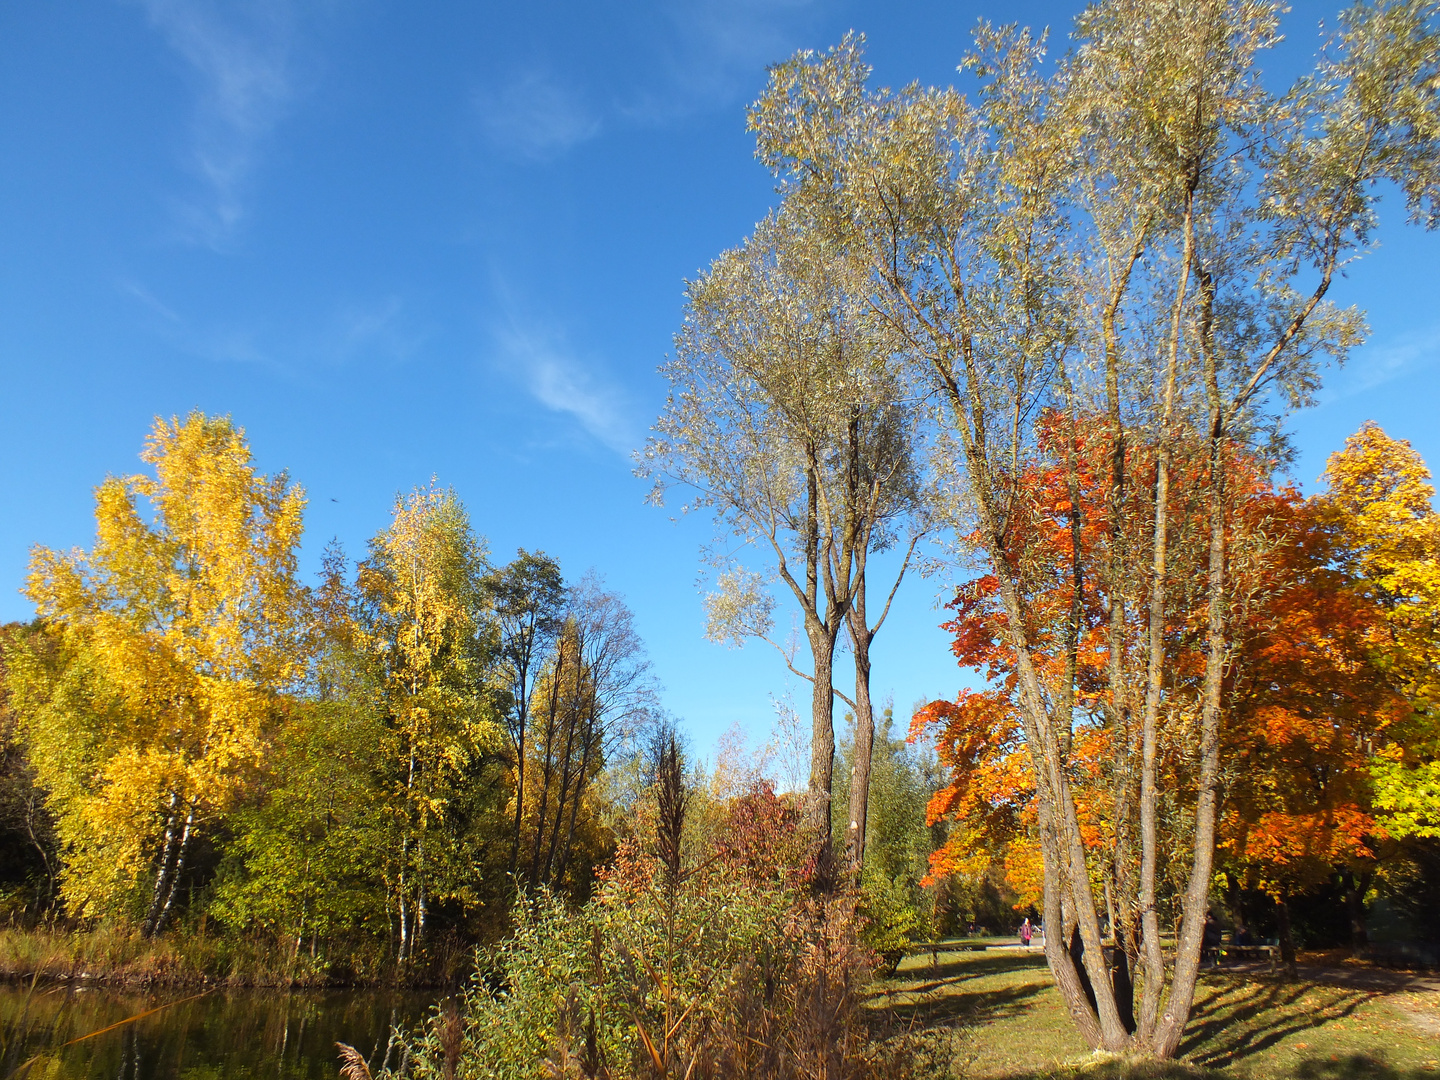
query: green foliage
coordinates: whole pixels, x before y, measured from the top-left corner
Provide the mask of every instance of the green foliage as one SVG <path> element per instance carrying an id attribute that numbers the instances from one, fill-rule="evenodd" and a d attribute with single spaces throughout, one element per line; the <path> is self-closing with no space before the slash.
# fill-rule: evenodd
<path id="1" fill-rule="evenodd" d="M 858 912 L 864 921 L 860 936 L 865 945 L 884 959 L 891 970 L 897 965 L 909 946 L 924 936 L 929 921 L 922 906 L 925 898 L 912 879 L 902 875 L 891 878 L 879 867 L 867 866 L 862 874 Z"/>
<path id="2" fill-rule="evenodd" d="M 63 889 L 66 906 L 78 916 L 130 914 L 140 894 L 149 893 L 143 924 L 148 935 L 160 931 L 176 908 L 180 878 L 201 837 L 213 838 L 225 816 L 245 795 L 285 711 L 285 699 L 308 667 L 308 596 L 295 574 L 305 497 L 283 472 L 271 478 L 256 473 L 244 432 L 229 420 L 194 413 L 183 421 L 157 419 L 141 457 L 154 473 L 106 480 L 95 492 L 96 541 L 90 552 L 33 549 L 26 590 L 55 642 L 32 662 L 20 661 L 15 699 L 40 785 L 50 793 L 66 855 Z"/>
<path id="3" fill-rule="evenodd" d="M 633 889 L 616 883 L 577 911 L 547 892 L 515 907 L 515 931 L 505 942 L 485 952 L 462 1010 L 467 1019 L 464 1058 L 471 1077 L 499 1080 L 534 1076 L 537 1065 L 555 1052 L 558 1038 L 568 1032 L 586 1040 L 593 1016 L 593 1036 L 600 1058 L 615 1067 L 638 1064 L 645 1053 L 636 1022 L 658 1031 L 668 1003 L 671 1019 L 688 1010 L 691 1026 L 724 1022 L 734 1004 L 744 999 L 756 979 L 794 962 L 795 937 L 785 933 L 789 906 L 783 893 L 716 879 L 679 891 L 672 909 L 664 888 Z M 420 1052 L 416 1060 L 427 1061 L 436 1055 Z"/>
<path id="4" fill-rule="evenodd" d="M 211 914 L 238 928 L 260 927 L 297 946 L 302 938 L 359 932 L 386 933 L 383 870 L 392 832 L 377 798 L 378 784 L 372 756 L 383 731 L 374 713 L 342 703 L 324 702 L 303 707 L 287 727 L 273 758 L 273 780 L 263 798 L 234 815 L 235 838 L 221 867 Z"/>
<path id="5" fill-rule="evenodd" d="M 553 1076 L 795 1077 L 863 1075 L 869 1052 L 860 997 L 872 955 L 857 942 L 853 899 L 815 888 L 813 846 L 804 842 L 795 808 L 763 785 L 734 799 L 722 825 L 711 802 L 706 840 L 699 848 L 683 839 L 692 799 L 673 734 L 661 733 L 646 772 L 650 783 L 632 805 L 630 828 L 601 891 L 576 911 L 544 891 L 517 906 L 515 933 L 485 953 L 456 1025 L 438 1021 L 415 1042 L 410 1067 L 421 1077 L 532 1078 L 540 1069 Z"/>
<path id="6" fill-rule="evenodd" d="M 57 888 L 58 863 L 54 821 L 42 792 L 36 785 L 35 772 L 18 728 L 18 718 L 10 706 L 8 684 L 9 656 L 35 629 L 18 623 L 0 627 L 0 917 L 33 917 L 52 904 Z"/>
<path id="7" fill-rule="evenodd" d="M 143 916 L 144 884 L 133 871 L 143 854 L 133 835 L 109 833 L 92 819 L 90 778 L 100 774 L 113 746 L 124 738 L 127 726 L 122 702 L 99 669 L 92 652 L 80 642 L 68 642 L 42 625 L 31 630 L 9 648 L 7 685 L 11 704 L 19 720 L 18 732 L 59 835 L 64 864 L 61 876 L 62 887 L 88 900 L 91 915 L 132 920 Z M 155 811 L 141 803 L 131 808 L 141 820 L 149 820 Z"/>
<path id="8" fill-rule="evenodd" d="M 1314 500 L 1334 532 L 1352 588 L 1377 605 L 1382 622 L 1369 641 L 1374 660 L 1411 708 L 1391 723 L 1376 751 L 1371 772 L 1375 787 L 1374 800 L 1383 827 L 1394 837 L 1440 837 L 1440 648 L 1440 516 L 1433 508 L 1434 489 L 1429 468 L 1408 442 L 1389 437 L 1376 423 L 1366 422 L 1329 460 L 1324 478 L 1328 489 Z"/>

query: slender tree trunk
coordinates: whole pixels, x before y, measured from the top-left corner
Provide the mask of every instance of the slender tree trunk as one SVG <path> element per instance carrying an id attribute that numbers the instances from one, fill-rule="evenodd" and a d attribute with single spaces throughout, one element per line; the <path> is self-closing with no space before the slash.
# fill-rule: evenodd
<path id="1" fill-rule="evenodd" d="M 152 894 L 152 901 L 142 928 L 143 935 L 148 938 L 156 934 L 159 917 L 169 889 L 171 869 L 174 853 L 177 819 L 178 795 L 171 793 L 169 811 L 162 842 L 161 855 Z"/>
<path id="2" fill-rule="evenodd" d="M 516 805 L 513 827 L 510 862 L 510 873 L 512 878 L 518 873 L 518 861 L 523 821 L 525 782 L 525 751 L 524 738 L 522 734 L 519 745 L 519 759 L 517 767 L 516 792 L 515 791 Z"/>
<path id="3" fill-rule="evenodd" d="M 1142 1046 L 1152 1046 L 1165 982 L 1165 970 L 1156 905 L 1157 839 L 1157 775 L 1158 731 L 1164 675 L 1166 603 L 1168 576 L 1168 506 L 1175 398 L 1178 378 L 1178 361 L 1194 246 L 1194 192 L 1198 178 L 1190 183 L 1186 196 L 1180 275 L 1174 302 L 1158 444 L 1154 496 L 1154 526 L 1150 583 L 1146 696 L 1141 726 L 1141 768 L 1139 810 L 1141 841 L 1140 896 L 1139 900 L 1144 968 L 1144 985 L 1136 1038 Z"/>
<path id="4" fill-rule="evenodd" d="M 518 727 L 516 743 L 517 751 L 515 804 L 509 871 L 513 880 L 518 871 L 518 861 L 523 821 L 525 785 L 526 743 L 528 720 L 528 702 L 522 701 L 517 707 L 517 719 Z M 525 694 L 527 684 L 526 677 L 526 667 L 522 666 L 520 670 L 519 685 L 522 698 Z"/>
<path id="5" fill-rule="evenodd" d="M 532 849 L 529 885 L 534 890 L 540 883 L 540 860 L 551 782 L 553 778 L 553 762 L 556 718 L 559 710 L 560 686 L 563 676 L 565 656 L 565 640 L 563 635 L 558 643 L 555 669 L 551 677 L 551 685 L 546 720 L 540 802 L 537 811 L 535 836 Z"/>
<path id="6" fill-rule="evenodd" d="M 1099 1037 L 1093 1044 L 1115 1052 L 1124 1048 L 1128 1037 L 1117 1010 L 1105 968 L 1097 913 L 1089 881 L 1084 843 L 1061 749 L 1045 705 L 1045 701 L 1025 630 L 1024 604 L 1011 574 L 998 531 L 990 532 L 995 520 L 986 500 L 980 499 L 982 530 L 992 539 L 987 553 L 1002 570 L 997 579 L 1015 649 L 1023 718 L 1037 781 L 1037 794 L 1043 808 L 1049 804 L 1051 827 L 1041 827 L 1043 860 L 1054 864 L 1059 895 L 1057 910 L 1064 913 L 1067 905 L 1082 938 L 1085 979 L 1067 977 L 1064 968 L 1075 968 L 1061 936 L 1057 948 L 1051 949 L 1050 901 L 1047 896 L 1047 959 L 1052 959 L 1052 970 L 1073 1014 L 1091 1010 L 1091 995 L 1083 992 L 1084 982 L 1090 983 L 1098 1013 L 1098 1026 L 1081 1024 L 1081 1031 L 1096 1030 Z M 1071 995 L 1078 990 L 1083 995 L 1077 999 Z"/>
<path id="7" fill-rule="evenodd" d="M 1067 875 L 1076 921 L 1068 953 L 1086 1000 L 1100 1019 L 1101 1043 L 1109 1049 L 1119 1049 L 1134 1029 L 1127 969 L 1123 981 L 1127 999 L 1121 1000 L 1111 969 L 1106 965 L 1087 860 L 1073 801 L 1067 789 L 1062 806 L 1066 816 L 1069 868 Z M 1079 421 L 1075 396 L 1067 368 L 1061 362 L 1056 372 L 1066 399 L 1069 424 L 1065 453 L 1065 471 L 1069 506 L 1067 517 L 1070 546 L 1070 602 L 1065 631 L 1062 681 L 1056 693 L 1053 740 L 1059 761 L 1068 761 L 1072 744 L 1080 640 L 1084 619 L 1083 502 L 1079 472 Z M 1114 910 L 1106 876 L 1107 912 Z M 1058 774 L 1061 785 L 1068 785 L 1063 769 Z M 1111 917 L 1112 932 L 1116 921 Z"/>
<path id="8" fill-rule="evenodd" d="M 414 831 L 411 818 L 418 767 L 414 733 L 412 731 L 409 750 L 406 789 L 406 798 L 402 823 L 401 851 L 398 882 L 399 914 L 401 938 L 399 958 L 403 963 L 413 955 L 415 943 L 414 936 L 414 913 L 411 909 L 409 894 L 419 876 L 411 871 L 411 847 L 419 841 L 412 835 Z M 412 680 L 412 696 L 418 692 L 418 687 Z"/>
<path id="9" fill-rule="evenodd" d="M 849 818 L 846 848 L 847 860 L 857 883 L 863 870 L 866 851 L 868 807 L 874 746 L 875 723 L 870 690 L 871 672 L 870 651 L 870 635 L 865 627 L 864 592 L 864 575 L 862 570 L 858 584 L 856 599 L 850 622 L 855 668 L 855 726 L 850 783 Z"/>
<path id="10" fill-rule="evenodd" d="M 1084 1040 L 1093 1047 L 1101 1046 L 1104 1040 L 1096 1009 L 1091 1005 L 1086 986 L 1066 945 L 1064 896 L 1065 890 L 1060 860 L 1056 854 L 1063 845 L 1055 834 L 1054 813 L 1047 796 L 1039 797 L 1039 826 L 1042 834 L 1043 864 L 1043 924 L 1046 959 L 1072 1020 Z"/>
<path id="11" fill-rule="evenodd" d="M 1115 943 L 1111 960 L 1111 983 L 1122 1025 L 1133 1035 L 1137 1027 L 1134 1011 L 1134 988 L 1131 972 L 1131 963 L 1134 950 L 1131 931 L 1123 919 L 1118 919 L 1114 925 Z"/>
<path id="12" fill-rule="evenodd" d="M 1350 869 L 1344 873 L 1344 886 L 1345 900 L 1351 935 L 1351 943 L 1352 951 L 1355 956 L 1363 956 L 1369 947 L 1364 900 L 1374 876 L 1373 871 L 1358 872 Z"/>
<path id="13" fill-rule="evenodd" d="M 575 793 L 572 800 L 570 817 L 565 841 L 561 850 L 560 861 L 556 871 L 556 878 L 563 878 L 566 871 L 572 850 L 583 793 L 589 777 L 589 769 L 598 740 L 596 729 L 596 721 L 593 702 L 587 711 L 587 719 L 583 741 L 584 749 Z"/>
<path id="14" fill-rule="evenodd" d="M 564 826 L 568 799 L 578 796 L 579 785 L 583 784 L 583 775 L 575 777 L 576 789 L 573 793 L 569 787 L 574 766 L 574 741 L 580 722 L 584 667 L 581 644 L 577 640 L 575 664 L 576 670 L 572 701 L 567 711 L 566 738 L 560 773 L 560 790 L 557 796 L 555 818 L 544 865 L 543 881 L 551 881 L 559 838 Z"/>
<path id="15" fill-rule="evenodd" d="M 1125 507 L 1128 481 L 1126 432 L 1120 401 L 1120 344 L 1117 326 L 1118 312 L 1148 237 L 1148 221 L 1112 276 L 1109 299 L 1102 313 L 1107 417 L 1110 431 L 1110 482 L 1106 506 L 1109 547 L 1107 564 L 1108 618 L 1107 650 L 1108 720 L 1117 748 L 1111 784 L 1114 813 L 1115 845 L 1112 859 L 1114 892 L 1112 925 L 1117 955 L 1112 964 L 1112 981 L 1122 1022 L 1132 1036 L 1137 1028 L 1134 1013 L 1134 975 L 1139 957 L 1136 911 L 1137 890 L 1133 843 L 1136 747 L 1131 698 L 1126 681 L 1126 553 Z"/>
<path id="16" fill-rule="evenodd" d="M 1021 716 L 1037 783 L 1046 889 L 1046 956 L 1078 1029 L 1091 1045 L 1119 1052 L 1128 1041 L 1106 974 L 1094 896 L 1089 883 L 1084 843 L 1059 741 L 1053 728 L 1028 637 L 1025 604 L 1006 547 L 1006 537 L 988 480 L 991 469 L 981 422 L 971 425 L 964 397 L 952 373 L 941 366 L 939 371 L 970 474 L 981 544 L 995 571 L 1009 639 L 1015 653 Z M 1057 938 L 1055 918 L 1065 912 L 1067 898 L 1081 934 L 1086 979 L 1097 991 L 1093 1009 L 1061 936 Z M 978 402 L 981 396 L 973 389 L 979 380 L 967 356 L 967 380 L 971 385 L 970 399 Z"/>
<path id="17" fill-rule="evenodd" d="M 804 537 L 806 566 L 804 591 L 806 630 L 813 659 L 811 765 L 807 796 L 806 823 L 822 853 L 828 852 L 830 846 L 835 742 L 833 719 L 833 656 L 838 627 L 831 628 L 835 613 L 829 605 L 822 620 L 819 609 L 821 563 L 820 536 L 820 498 L 817 451 L 813 443 L 805 446 L 807 465 L 806 521 Z"/>
<path id="18" fill-rule="evenodd" d="M 46 877 L 45 889 L 41 901 L 41 907 L 49 914 L 55 896 L 56 888 L 56 871 L 49 852 L 40 837 L 36 821 L 41 802 L 39 790 L 32 784 L 25 808 L 25 825 L 28 839 L 41 858 Z"/>
<path id="19" fill-rule="evenodd" d="M 831 799 L 835 750 L 834 722 L 833 657 L 835 636 L 822 626 L 815 626 L 810 633 L 813 662 L 811 765 L 808 795 L 808 824 L 821 846 L 828 847 L 831 827 Z"/>
<path id="20" fill-rule="evenodd" d="M 397 958 L 403 965 L 410 957 L 411 935 L 410 915 L 407 900 L 408 878 L 406 863 L 408 859 L 408 836 L 402 837 L 400 866 L 398 876 L 397 899 L 397 907 L 399 930 L 399 946 Z"/>
<path id="21" fill-rule="evenodd" d="M 150 936 L 158 936 L 166 928 L 183 873 L 188 852 L 188 848 L 192 835 L 195 809 L 193 801 L 189 805 L 176 847 L 174 863 L 164 901 L 154 922 L 153 929 Z"/>
<path id="22" fill-rule="evenodd" d="M 1182 903 L 1183 917 L 1177 942 L 1174 974 L 1163 1017 L 1155 1035 L 1155 1053 L 1165 1059 L 1174 1055 L 1191 1012 L 1201 959 L 1205 919 L 1208 913 L 1218 804 L 1219 742 L 1222 685 L 1227 652 L 1225 615 L 1227 591 L 1225 569 L 1225 437 L 1222 414 L 1216 402 L 1210 444 L 1210 469 L 1208 501 L 1210 539 L 1208 576 L 1207 653 L 1201 716 L 1198 783 L 1192 869 Z M 1210 376 L 1214 375 L 1212 364 L 1207 361 Z"/>
<path id="23" fill-rule="evenodd" d="M 1166 977 L 1155 896 L 1158 852 L 1157 825 L 1157 781 L 1158 727 L 1163 675 L 1165 586 L 1167 572 L 1168 434 L 1162 434 L 1155 492 L 1155 525 L 1150 597 L 1149 658 L 1146 698 L 1141 724 L 1141 763 L 1139 806 L 1141 852 L 1139 905 L 1144 984 L 1137 1036 L 1143 1045 L 1151 1042 Z"/>
<path id="24" fill-rule="evenodd" d="M 855 701 L 856 731 L 850 791 L 850 836 L 847 843 L 849 859 L 857 881 L 863 869 L 868 836 L 868 806 L 873 758 L 875 724 L 871 686 L 871 645 L 888 616 L 893 599 L 907 573 L 910 561 L 923 532 L 914 533 L 881 612 L 873 626 L 868 623 L 867 565 L 873 526 L 867 523 L 860 540 L 856 545 L 856 568 L 854 594 L 846 618 L 854 651 L 856 682 Z M 873 524 L 879 502 L 879 481 L 870 491 L 870 509 L 865 517 Z"/>
<path id="25" fill-rule="evenodd" d="M 549 885 L 552 880 L 554 862 L 560 835 L 564 826 L 566 810 L 569 802 L 571 770 L 567 747 L 567 756 L 562 759 L 559 774 L 559 788 L 555 802 L 554 820 L 550 827 L 549 837 L 538 880 L 543 884 Z"/>

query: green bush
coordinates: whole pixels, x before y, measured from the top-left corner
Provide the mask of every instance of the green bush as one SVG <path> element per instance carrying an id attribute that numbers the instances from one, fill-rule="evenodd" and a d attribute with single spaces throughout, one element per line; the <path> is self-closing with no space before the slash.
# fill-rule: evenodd
<path id="1" fill-rule="evenodd" d="M 883 960 L 887 971 L 894 971 L 912 943 L 928 935 L 928 912 L 921 907 L 925 897 L 912 880 L 901 874 L 892 878 L 881 870 L 868 867 L 862 876 L 858 913 L 861 917 L 860 936 L 861 942 Z M 921 903 L 916 903 L 916 894 L 920 895 Z"/>
<path id="2" fill-rule="evenodd" d="M 820 1075 L 860 1078 L 873 1075 L 872 1048 L 862 1002 L 874 955 L 860 942 L 854 896 L 815 887 L 826 878 L 812 859 L 796 867 L 793 856 L 814 856 L 796 837 L 794 810 L 766 788 L 736 801 L 712 848 L 686 870 L 659 825 L 658 855 L 645 853 L 637 839 L 627 840 L 594 898 L 577 910 L 546 894 L 517 905 L 514 932 L 505 942 L 480 954 L 477 974 L 454 1015 L 441 1012 L 409 1047 L 406 1075 L 426 1080 L 505 1080 L 537 1077 L 691 1077 L 695 1080 L 763 1076 L 784 1080 Z M 673 841 L 683 814 L 671 816 Z"/>

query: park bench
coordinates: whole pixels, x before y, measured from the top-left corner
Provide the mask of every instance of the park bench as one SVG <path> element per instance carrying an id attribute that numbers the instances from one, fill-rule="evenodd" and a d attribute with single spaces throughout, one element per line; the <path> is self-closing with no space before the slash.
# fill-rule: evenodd
<path id="1" fill-rule="evenodd" d="M 962 941 L 944 941 L 925 943 L 913 943 L 908 950 L 913 953 L 937 953 L 941 951 L 959 951 L 982 952 L 987 950 L 989 946 L 985 943 L 961 940 Z"/>
<path id="2" fill-rule="evenodd" d="M 1222 943 L 1219 949 L 1222 959 L 1229 960 L 1258 959 L 1263 958 L 1268 961 L 1269 968 L 1274 971 L 1278 950 L 1278 946 L 1266 944 L 1254 944 L 1238 945 L 1231 943 Z"/>
<path id="3" fill-rule="evenodd" d="M 969 940 L 954 941 L 920 942 L 910 944 L 903 952 L 887 954 L 883 957 L 889 971 L 893 972 L 904 954 L 930 954 L 933 967 L 938 967 L 938 953 L 943 952 L 985 952 L 989 947 L 986 943 Z"/>

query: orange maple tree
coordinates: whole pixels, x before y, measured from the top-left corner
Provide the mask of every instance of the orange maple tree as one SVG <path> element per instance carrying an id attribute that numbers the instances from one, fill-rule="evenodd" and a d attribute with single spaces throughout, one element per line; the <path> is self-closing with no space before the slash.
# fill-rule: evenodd
<path id="1" fill-rule="evenodd" d="M 1385 833 L 1372 812 L 1369 760 L 1385 729 L 1404 709 L 1368 647 L 1381 611 L 1343 571 L 1343 535 L 1319 503 L 1272 482 L 1265 462 L 1234 452 L 1231 461 L 1227 521 L 1233 643 L 1225 681 L 1224 788 L 1219 867 L 1282 900 L 1343 866 L 1367 874 Z M 1070 763 L 1080 826 L 1112 927 L 1133 925 L 1133 886 L 1125 864 L 1133 845 L 1133 777 L 1125 769 L 1134 749 L 1133 709 L 1108 707 L 1108 611 L 1113 597 L 1123 593 L 1128 614 L 1121 694 L 1135 695 L 1142 675 L 1144 581 L 1114 581 L 1104 573 L 1109 550 L 1128 537 L 1111 535 L 1106 522 L 1108 439 L 1098 423 L 1079 444 L 1079 496 L 1085 503 L 1080 541 L 1081 628 L 1072 656 L 1064 646 L 1064 626 L 1075 600 L 1069 487 L 1062 467 L 1036 468 L 1016 478 L 1017 503 L 1026 507 L 1011 533 L 1015 549 L 1045 553 L 1027 568 L 1035 595 L 1033 637 L 1046 681 L 1059 684 L 1073 663 L 1078 694 Z M 931 857 L 931 878 L 978 874 L 998 858 L 1022 908 L 1039 903 L 1043 888 L 1034 783 L 1018 712 L 1014 658 L 1003 633 L 994 577 L 981 576 L 957 590 L 946 627 L 958 665 L 982 672 L 987 684 L 917 710 L 911 732 L 933 736 L 949 782 L 930 800 L 930 819 L 951 821 L 948 842 Z M 1193 737 L 1204 666 L 1204 598 L 1197 588 L 1168 623 L 1166 667 L 1171 705 L 1158 751 L 1173 844 L 1183 838 L 1185 794 L 1194 786 L 1182 748 Z M 1184 513 L 1200 513 L 1200 463 L 1182 460 L 1176 504 Z M 1148 492 L 1132 485 L 1121 519 L 1143 529 Z M 1201 578 L 1203 551 L 1179 550 L 1176 582 Z M 1130 475 L 1145 475 L 1147 449 L 1131 444 Z"/>

